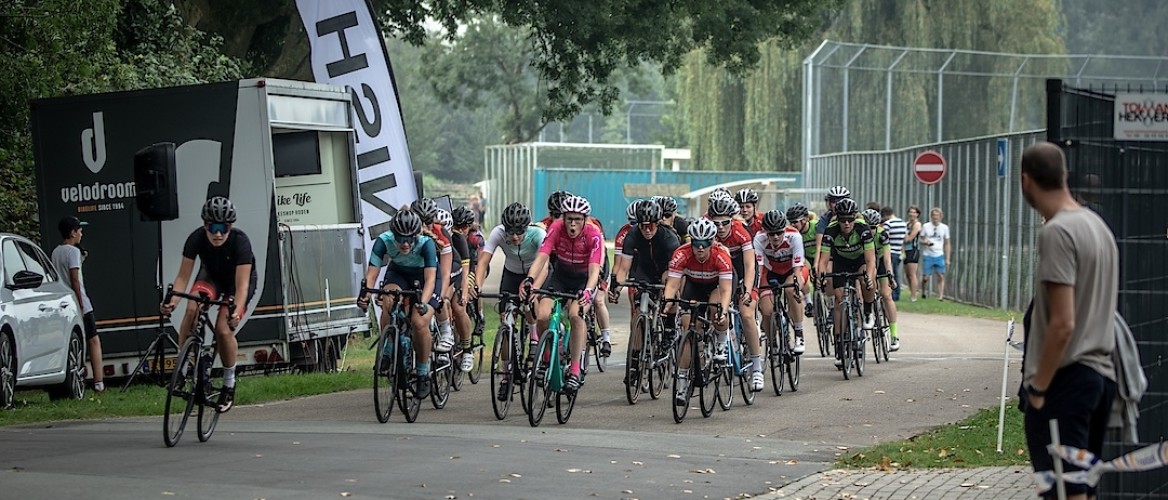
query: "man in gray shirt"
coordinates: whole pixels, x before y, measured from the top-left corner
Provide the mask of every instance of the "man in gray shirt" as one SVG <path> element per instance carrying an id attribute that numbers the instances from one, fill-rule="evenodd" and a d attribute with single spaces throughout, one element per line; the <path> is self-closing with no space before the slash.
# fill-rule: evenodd
<path id="1" fill-rule="evenodd" d="M 1115 343 L 1113 315 L 1117 308 L 1118 270 L 1117 248 L 1114 237 L 1103 220 L 1094 212 L 1078 204 L 1068 190 L 1065 157 L 1058 145 L 1040 141 L 1024 150 L 1021 163 L 1021 181 L 1024 198 L 1047 220 L 1037 236 L 1038 260 L 1032 315 L 1026 330 L 1026 346 L 1023 367 L 1023 385 L 1026 437 L 1035 474 L 1053 469 L 1053 460 L 1045 448 L 1050 442 L 1049 419 L 1058 419 L 1062 444 L 1089 450 L 1100 456 L 1109 415 L 1116 392 L 1115 371 L 1111 358 Z M 1094 488 L 1067 479 L 1067 498 L 1082 499 L 1095 496 Z M 1065 461 L 1063 471 L 1080 470 Z M 1053 497 L 1054 491 L 1044 491 L 1043 496 Z"/>
<path id="2" fill-rule="evenodd" d="M 83 314 L 83 324 L 88 342 L 88 349 L 95 392 L 103 392 L 105 389 L 103 380 L 102 349 L 96 326 L 92 305 L 86 291 L 81 270 L 83 259 L 82 252 L 79 247 L 83 234 L 83 227 L 86 223 L 73 216 L 66 216 L 59 221 L 59 229 L 63 242 L 53 250 L 51 257 L 53 264 L 64 283 L 68 284 L 73 291 Z"/>

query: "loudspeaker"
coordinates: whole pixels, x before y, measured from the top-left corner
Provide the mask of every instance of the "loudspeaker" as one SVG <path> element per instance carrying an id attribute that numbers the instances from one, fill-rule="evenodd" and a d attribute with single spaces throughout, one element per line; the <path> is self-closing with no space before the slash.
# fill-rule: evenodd
<path id="1" fill-rule="evenodd" d="M 175 150 L 175 144 L 168 142 L 154 144 L 140 150 L 134 155 L 134 173 L 137 207 L 144 220 L 155 221 L 169 221 L 179 218 Z"/>

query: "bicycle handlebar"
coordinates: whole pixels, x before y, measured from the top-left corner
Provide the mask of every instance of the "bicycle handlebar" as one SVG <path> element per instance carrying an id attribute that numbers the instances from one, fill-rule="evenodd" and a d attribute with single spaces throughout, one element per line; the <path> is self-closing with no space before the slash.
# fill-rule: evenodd
<path id="1" fill-rule="evenodd" d="M 168 303 L 172 297 L 176 297 L 185 298 L 206 306 L 217 305 L 231 309 L 235 308 L 234 296 L 228 295 L 222 299 L 211 299 L 204 291 L 196 295 L 174 290 L 173 284 L 169 284 L 167 290 L 163 303 Z"/>
<path id="2" fill-rule="evenodd" d="M 420 298 L 421 290 L 382 289 L 375 289 L 362 286 L 361 288 L 360 295 L 370 294 L 377 295 L 391 295 L 397 297 L 407 296 L 406 297 Z"/>
<path id="3" fill-rule="evenodd" d="M 723 311 L 721 303 L 706 302 L 689 300 L 674 298 L 667 298 L 662 300 L 666 303 L 676 303 L 683 306 L 687 306 L 689 308 L 694 308 L 704 306 L 713 307 L 719 312 Z"/>
<path id="4" fill-rule="evenodd" d="M 627 287 L 640 288 L 658 290 L 665 290 L 665 284 L 651 283 L 644 281 L 635 279 L 631 279 L 624 282 L 618 282 L 618 286 Z"/>
<path id="5" fill-rule="evenodd" d="M 560 292 L 552 290 L 542 289 L 537 289 L 533 288 L 529 291 L 532 293 L 535 293 L 549 297 L 565 299 L 570 300 L 575 300 L 581 297 L 576 293 L 573 294 Z"/>

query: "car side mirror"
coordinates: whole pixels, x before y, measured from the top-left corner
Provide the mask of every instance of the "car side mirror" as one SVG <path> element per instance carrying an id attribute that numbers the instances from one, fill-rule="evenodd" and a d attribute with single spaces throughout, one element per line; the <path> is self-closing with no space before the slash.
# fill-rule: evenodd
<path id="1" fill-rule="evenodd" d="M 29 289 L 40 287 L 44 280 L 44 276 L 34 272 L 26 270 L 22 270 L 17 272 L 13 277 L 13 282 L 7 286 L 12 290 Z"/>

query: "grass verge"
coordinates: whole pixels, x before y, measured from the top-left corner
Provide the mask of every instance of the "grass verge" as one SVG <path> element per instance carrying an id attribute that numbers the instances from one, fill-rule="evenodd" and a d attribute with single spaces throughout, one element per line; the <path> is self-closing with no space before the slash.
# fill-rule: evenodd
<path id="1" fill-rule="evenodd" d="M 931 297 L 927 299 L 920 299 L 916 302 L 912 302 L 902 295 L 902 299 L 896 303 L 897 311 L 924 314 L 980 318 L 1007 321 L 1012 318 L 1021 321 L 1022 313 L 1018 311 L 997 309 L 955 302 L 951 300 L 941 301 Z"/>
<path id="2" fill-rule="evenodd" d="M 161 415 L 164 409 L 166 393 L 163 388 L 153 385 L 135 385 L 123 393 L 120 387 L 112 387 L 100 394 L 89 391 L 85 400 L 50 401 L 46 392 L 39 390 L 19 390 L 15 395 L 15 408 L 11 410 L 0 410 L 0 426 L 68 420 Z M 322 373 L 255 375 L 240 377 L 237 388 L 236 402 L 240 404 L 254 404 L 372 387 L 371 372 L 374 360 L 373 351 L 369 349 L 374 339 L 357 336 L 350 339 L 343 354 L 342 371 L 334 373 Z M 498 324 L 498 316 L 488 309 L 484 337 L 488 358 Z M 484 366 L 484 370 L 489 371 L 489 366 Z"/>
<path id="3" fill-rule="evenodd" d="M 908 468 L 949 468 L 1025 465 L 1030 463 L 1023 431 L 1023 414 L 1013 405 L 1007 406 L 1003 437 L 1002 454 L 996 452 L 999 407 L 985 408 L 968 418 L 953 424 L 942 426 L 928 433 L 901 441 L 885 443 L 866 448 L 837 460 L 836 465 L 843 468 L 876 468 L 887 471 Z"/>

